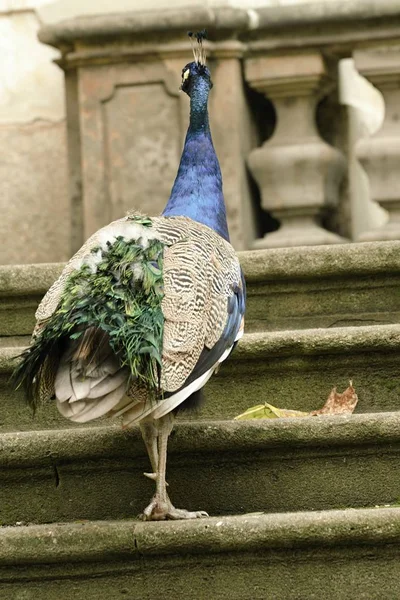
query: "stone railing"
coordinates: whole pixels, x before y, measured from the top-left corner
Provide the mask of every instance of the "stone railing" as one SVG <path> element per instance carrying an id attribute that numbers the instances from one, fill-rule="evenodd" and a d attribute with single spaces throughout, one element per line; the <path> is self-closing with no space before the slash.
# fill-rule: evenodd
<path id="1" fill-rule="evenodd" d="M 362 240 L 400 239 L 400 181 L 396 167 L 400 158 L 400 129 L 399 112 L 400 54 L 393 46 L 398 42 L 400 30 L 400 4 L 396 2 L 363 0 L 292 6 L 258 10 L 258 26 L 250 35 L 246 45 L 245 73 L 248 84 L 272 99 L 277 113 L 277 126 L 273 135 L 263 146 L 250 152 L 249 165 L 261 191 L 263 208 L 271 212 L 282 222 L 279 230 L 256 242 L 256 247 L 267 247 L 306 244 L 336 243 L 346 240 L 321 227 L 321 223 L 336 211 L 336 233 L 351 237 L 351 228 L 344 222 L 354 218 L 347 183 L 353 174 L 348 172 L 349 153 L 355 151 L 369 177 L 371 199 L 379 202 L 389 213 L 389 220 L 383 227 L 363 234 Z M 317 128 L 316 107 L 320 98 L 328 95 L 332 103 L 338 88 L 338 66 L 340 59 L 353 57 L 359 72 L 372 82 L 385 96 L 386 110 L 384 125 L 375 137 L 361 140 L 356 149 L 348 148 L 348 114 L 337 105 L 334 111 L 326 110 Z M 367 196 L 364 201 L 366 211 L 370 200 Z"/>
<path id="2" fill-rule="evenodd" d="M 389 212 L 388 224 L 364 236 L 369 239 L 400 239 L 400 177 L 397 170 L 400 157 L 400 51 L 395 47 L 400 37 L 400 4 L 393 0 L 344 0 L 332 2 L 247 10 L 238 8 L 203 8 L 199 5 L 180 10 L 138 12 L 75 18 L 42 28 L 39 39 L 61 50 L 60 66 L 65 70 L 73 225 L 75 250 L 91 232 L 133 207 L 156 215 L 164 206 L 175 175 L 188 119 L 188 98 L 178 92 L 182 67 L 192 59 L 185 29 L 208 28 L 208 57 L 215 86 L 210 97 L 210 114 L 214 141 L 221 164 L 232 242 L 238 249 L 349 242 L 351 213 L 348 180 L 348 126 L 346 110 L 338 104 L 338 62 L 353 56 L 358 70 L 383 93 L 386 105 L 385 125 L 373 138 L 363 139 L 355 150 L 370 180 L 371 197 Z M 273 232 L 261 229 L 261 208 L 280 221 L 280 228 Z M 251 181 L 250 172 L 259 189 Z"/>

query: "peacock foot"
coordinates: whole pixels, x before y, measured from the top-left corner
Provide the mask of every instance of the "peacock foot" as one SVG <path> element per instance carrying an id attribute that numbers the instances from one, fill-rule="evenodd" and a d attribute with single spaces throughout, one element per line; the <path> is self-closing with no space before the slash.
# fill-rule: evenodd
<path id="1" fill-rule="evenodd" d="M 190 511 L 175 508 L 170 501 L 164 501 L 156 496 L 154 496 L 151 502 L 145 509 L 140 517 L 144 521 L 171 520 L 193 519 L 200 518 L 204 518 L 210 516 L 204 511 Z"/>
<path id="2" fill-rule="evenodd" d="M 190 519 L 204 518 L 209 517 L 208 513 L 205 511 L 190 511 L 183 509 L 178 509 L 171 505 L 169 511 L 167 515 L 167 519 L 173 520 Z"/>

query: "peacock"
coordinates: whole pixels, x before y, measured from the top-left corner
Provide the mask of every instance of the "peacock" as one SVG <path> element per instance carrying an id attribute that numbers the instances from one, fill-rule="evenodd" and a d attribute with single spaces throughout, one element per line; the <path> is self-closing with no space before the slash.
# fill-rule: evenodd
<path id="1" fill-rule="evenodd" d="M 207 104 L 212 84 L 203 42 L 205 32 L 190 34 L 195 59 L 183 68 L 181 90 L 190 97 L 190 120 L 178 171 L 169 199 L 161 216 L 149 217 L 133 212 L 95 232 L 67 264 L 59 278 L 45 295 L 36 312 L 36 323 L 31 342 L 14 373 L 15 384 L 24 386 L 29 405 L 35 410 L 39 404 L 54 400 L 60 413 L 74 423 L 83 423 L 105 416 L 122 417 L 123 427 L 139 424 L 152 468 L 146 475 L 155 481 L 155 494 L 141 516 L 143 520 L 188 519 L 209 516 L 203 511 L 189 511 L 175 508 L 167 494 L 166 481 L 167 444 L 178 410 L 199 403 L 203 386 L 228 356 L 244 332 L 245 284 L 237 255 L 230 245 L 220 168 L 211 137 Z"/>

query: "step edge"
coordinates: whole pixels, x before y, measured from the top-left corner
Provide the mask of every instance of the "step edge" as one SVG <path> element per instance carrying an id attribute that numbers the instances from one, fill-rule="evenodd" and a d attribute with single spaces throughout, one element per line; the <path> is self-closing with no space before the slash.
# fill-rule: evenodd
<path id="1" fill-rule="evenodd" d="M 64 562 L 90 562 L 101 560 L 120 560 L 124 558 L 137 559 L 147 556 L 157 556 L 177 554 L 191 555 L 255 551 L 260 552 L 272 549 L 283 550 L 299 548 L 359 545 L 395 544 L 400 542 L 400 508 L 368 508 L 306 512 L 284 513 L 215 517 L 190 521 L 144 522 L 130 520 L 124 521 L 96 521 L 81 523 L 4 527 L 0 529 L 0 565 L 46 564 Z"/>
<path id="2" fill-rule="evenodd" d="M 387 241 L 385 242 L 369 242 L 338 245 L 306 246 L 260 250 L 250 250 L 237 252 L 248 283 L 266 281 L 298 279 L 319 279 L 359 275 L 400 273 L 400 241 Z M 44 294 L 61 273 L 66 263 L 40 263 L 13 265 L 0 265 L 0 297 L 5 296 L 37 295 Z"/>
<path id="3" fill-rule="evenodd" d="M 385 413 L 368 413 L 357 415 L 345 415 L 246 421 L 215 421 L 181 422 L 176 424 L 169 445 L 169 456 L 221 452 L 290 451 L 294 449 L 305 448 L 311 452 L 318 448 L 363 448 L 369 445 L 391 445 L 400 443 L 400 412 Z M 53 466 L 59 462 L 72 461 L 80 462 L 102 459 L 124 459 L 147 456 L 138 426 L 125 431 L 117 425 L 86 428 L 0 433 L 0 469 L 6 470 L 30 467 Z"/>
<path id="4" fill-rule="evenodd" d="M 234 360 L 248 360 L 276 356 L 328 354 L 351 353 L 355 350 L 364 351 L 392 350 L 400 348 L 400 324 L 386 324 L 351 327 L 321 328 L 245 333 L 233 354 Z M 2 346 L 0 350 L 0 373 L 10 372 L 17 365 L 16 360 L 25 347 L 10 347 Z"/>
<path id="5" fill-rule="evenodd" d="M 234 356 L 236 360 L 248 360 L 269 357 L 332 354 L 346 354 L 356 352 L 391 350 L 400 348 L 400 324 L 373 325 L 329 328 L 315 328 L 291 330 L 256 332 L 245 334 L 238 345 Z"/>
<path id="6" fill-rule="evenodd" d="M 337 245 L 309 246 L 243 251 L 238 253 L 247 283 L 267 281 L 282 281 L 297 279 L 331 279 L 336 277 L 341 278 L 356 276 L 383 274 L 387 275 L 400 272 L 400 241 L 391 241 L 387 242 L 368 242 Z"/>
<path id="7" fill-rule="evenodd" d="M 35 263 L 31 264 L 9 265 L 0 265 L 0 299 L 6 297 L 33 296 L 44 295 L 49 288 L 59 276 L 66 263 Z"/>

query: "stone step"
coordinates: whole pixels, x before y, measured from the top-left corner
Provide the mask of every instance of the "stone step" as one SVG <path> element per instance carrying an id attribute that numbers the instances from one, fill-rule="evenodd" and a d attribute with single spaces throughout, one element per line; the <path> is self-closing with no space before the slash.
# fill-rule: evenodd
<path id="1" fill-rule="evenodd" d="M 344 391 L 351 379 L 359 397 L 357 412 L 380 412 L 398 410 L 400 406 L 400 324 L 368 326 L 245 334 L 234 353 L 222 366 L 218 374 L 210 379 L 206 389 L 206 401 L 197 419 L 230 419 L 253 405 L 268 402 L 278 407 L 309 411 L 322 407 L 333 387 L 337 386 L 339 391 Z M 51 403 L 39 410 L 35 419 L 26 408 L 20 391 L 12 391 L 9 382 L 14 357 L 21 352 L 21 348 L 0 348 L 0 394 L 2 405 L 0 416 L 0 431 L 52 428 L 69 426 L 69 422 L 60 417 Z"/>
<path id="2" fill-rule="evenodd" d="M 0 266 L 0 337 L 6 337 L 30 335 L 35 323 L 34 314 L 41 299 L 52 284 L 60 274 L 64 265 L 60 263 L 50 263 L 48 264 L 6 265 Z"/>
<path id="3" fill-rule="evenodd" d="M 312 247 L 303 247 L 241 252 L 240 257 L 248 285 L 248 303 L 246 317 L 246 328 L 248 332 L 319 327 L 371 325 L 400 322 L 400 241 Z M 63 264 L 39 264 L 35 265 L 0 266 L 0 336 L 30 335 L 34 324 L 34 313 L 41 298 L 62 270 Z"/>
<path id="4" fill-rule="evenodd" d="M 289 329 L 305 329 L 317 327 L 337 327 L 394 323 L 400 323 L 400 242 L 368 243 L 287 248 L 239 253 L 248 286 L 248 301 L 246 313 L 246 331 L 273 331 Z"/>
<path id="5" fill-rule="evenodd" d="M 25 348 L 15 346 L 7 347 L 0 346 L 0 431 L 21 430 L 64 427 L 68 425 L 52 404 L 39 408 L 35 416 L 33 415 L 31 410 L 27 407 L 22 390 L 15 390 L 9 381 L 13 370 L 17 362 L 17 358 Z"/>
<path id="6" fill-rule="evenodd" d="M 400 379 L 399 375 L 400 353 L 400 325 L 376 325 L 355 327 L 255 333 L 245 335 L 232 356 L 222 366 L 217 376 L 212 377 L 206 389 L 207 400 L 202 415 L 206 418 L 232 418 L 253 405 L 267 402 L 277 407 L 309 411 L 322 407 L 334 386 L 342 393 L 351 379 L 360 400 L 356 409 L 358 413 L 400 410 Z"/>
<path id="7" fill-rule="evenodd" d="M 232 600 L 295 600 L 304 599 L 347 600 L 353 598 L 364 600 L 394 599 L 400 596 L 400 509 L 389 508 L 220 517 L 190 521 L 144 523 L 131 520 L 0 528 L 0 597 L 12 600 L 23 598 L 91 600 L 116 600 L 124 597 L 141 600 L 189 598 Z"/>
<path id="8" fill-rule="evenodd" d="M 400 412 L 346 416 L 295 418 L 279 420 L 257 420 L 249 422 L 208 422 L 178 423 L 170 439 L 168 458 L 168 480 L 173 501 L 177 506 L 193 510 L 205 510 L 210 514 L 240 514 L 254 511 L 275 512 L 314 510 L 396 504 L 400 502 Z M 0 434 L 0 460 L 1 486 L 0 523 L 10 525 L 17 522 L 38 523 L 92 519 L 120 519 L 137 517 L 149 501 L 155 485 L 142 475 L 151 467 L 137 426 L 127 432 L 116 426 L 91 428 Z"/>

